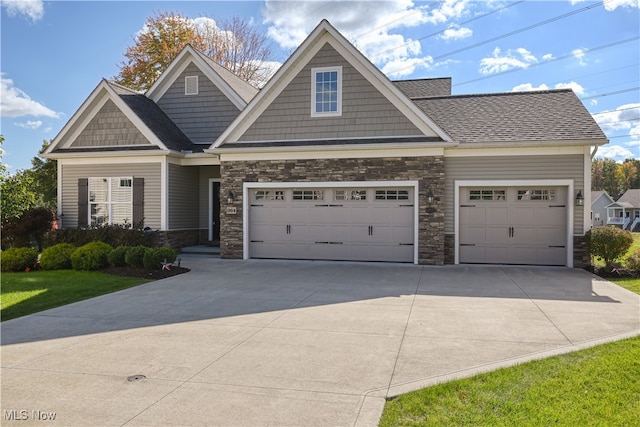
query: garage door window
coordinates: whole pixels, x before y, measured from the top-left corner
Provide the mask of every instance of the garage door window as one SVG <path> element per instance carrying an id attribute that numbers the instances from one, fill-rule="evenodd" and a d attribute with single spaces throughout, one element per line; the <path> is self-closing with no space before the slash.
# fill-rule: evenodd
<path id="1" fill-rule="evenodd" d="M 409 200 L 409 190 L 387 189 L 385 190 L 375 190 L 375 196 L 376 200 Z"/>
<path id="2" fill-rule="evenodd" d="M 517 195 L 517 200 L 530 201 L 528 200 L 537 201 L 551 201 L 555 200 L 555 190 L 543 189 L 519 189 Z"/>
<path id="3" fill-rule="evenodd" d="M 351 190 L 347 189 L 345 190 L 334 190 L 334 197 L 335 201 L 346 201 L 350 200 L 361 201 L 367 201 L 367 190 Z"/>
<path id="4" fill-rule="evenodd" d="M 501 189 L 495 190 L 497 189 L 479 189 L 475 190 L 469 190 L 469 200 L 474 201 L 482 200 L 485 201 L 492 201 L 505 200 L 506 194 L 506 190 Z"/>
<path id="5" fill-rule="evenodd" d="M 320 190 L 293 190 L 293 200 L 324 200 L 324 191 Z"/>
<path id="6" fill-rule="evenodd" d="M 255 200 L 284 200 L 284 191 L 280 190 L 256 190 L 255 193 Z"/>

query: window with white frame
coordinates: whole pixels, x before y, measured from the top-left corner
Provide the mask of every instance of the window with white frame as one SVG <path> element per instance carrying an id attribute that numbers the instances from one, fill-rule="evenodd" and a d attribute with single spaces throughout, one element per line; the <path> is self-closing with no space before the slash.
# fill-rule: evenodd
<path id="1" fill-rule="evenodd" d="M 197 75 L 195 76 L 185 76 L 185 95 L 198 95 L 199 91 L 199 84 L 198 77 Z"/>
<path id="2" fill-rule="evenodd" d="M 133 179 L 130 177 L 120 177 L 102 178 L 92 177 L 88 179 L 90 226 L 96 226 L 116 224 L 131 224 L 133 221 Z"/>
<path id="3" fill-rule="evenodd" d="M 311 117 L 340 116 L 342 113 L 342 67 L 324 67 L 320 68 L 312 68 L 311 107 Z"/>

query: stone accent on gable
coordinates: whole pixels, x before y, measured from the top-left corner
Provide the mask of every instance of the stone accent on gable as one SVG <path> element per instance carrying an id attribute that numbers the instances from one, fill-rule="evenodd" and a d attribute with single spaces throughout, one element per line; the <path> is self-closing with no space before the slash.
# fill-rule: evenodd
<path id="1" fill-rule="evenodd" d="M 221 162 L 221 192 L 222 196 L 221 211 L 221 258 L 241 259 L 243 255 L 243 182 L 333 182 L 374 181 L 402 181 L 415 180 L 419 181 L 418 197 L 419 209 L 419 234 L 418 263 L 423 264 L 440 265 L 444 264 L 444 201 L 442 195 L 444 191 L 444 159 L 441 155 L 431 157 L 360 159 L 323 159 L 301 160 L 241 161 Z M 429 186 L 436 199 L 431 205 L 426 202 L 426 193 Z M 231 205 L 227 203 L 226 196 L 230 191 L 234 194 L 234 201 Z M 236 207 L 236 214 L 229 213 L 227 208 Z"/>

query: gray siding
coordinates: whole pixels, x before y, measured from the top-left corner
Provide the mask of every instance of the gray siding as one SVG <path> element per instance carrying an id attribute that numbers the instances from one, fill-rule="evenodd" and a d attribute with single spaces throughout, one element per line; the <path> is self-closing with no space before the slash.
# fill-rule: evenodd
<path id="1" fill-rule="evenodd" d="M 197 66 L 192 63 L 183 72 L 157 103 L 158 105 L 194 144 L 211 144 L 226 128 L 240 112 L 235 106 L 200 70 Z M 198 76 L 199 91 L 198 95 L 185 95 L 185 76 Z"/>
<path id="2" fill-rule="evenodd" d="M 240 139 L 241 141 L 284 140 L 389 136 L 415 136 L 423 134 L 371 84 L 327 43 L 279 95 Z M 343 88 L 342 117 L 311 117 L 311 68 L 328 66 L 342 66 Z"/>
<path id="3" fill-rule="evenodd" d="M 134 164 L 127 164 L 81 165 L 62 165 L 62 188 L 61 188 L 63 204 L 61 211 L 63 215 L 62 219 L 64 228 L 75 228 L 78 224 L 78 179 L 92 177 L 121 177 L 130 176 L 144 178 L 144 225 L 158 230 L 161 225 L 161 168 L 160 163 L 154 163 Z"/>
<path id="4" fill-rule="evenodd" d="M 603 193 L 597 200 L 592 202 L 591 209 L 592 216 L 591 223 L 592 227 L 601 226 L 607 224 L 607 211 L 606 206 L 614 202 L 610 201 Z M 600 214 L 600 219 L 598 220 L 595 219 L 596 213 Z"/>
<path id="5" fill-rule="evenodd" d="M 107 146 L 130 145 L 149 145 L 150 143 L 118 108 L 111 100 L 108 100 L 95 116 L 82 131 L 75 141 L 72 142 L 71 147 L 94 147 Z"/>
<path id="6" fill-rule="evenodd" d="M 200 203 L 199 216 L 199 228 L 208 230 L 209 222 L 209 179 L 214 178 L 220 178 L 220 166 L 203 166 L 199 168 L 199 199 Z"/>
<path id="7" fill-rule="evenodd" d="M 553 156 L 527 156 L 469 157 L 457 158 L 445 157 L 445 233 L 454 233 L 454 180 L 513 180 L 574 179 L 575 190 L 584 189 L 584 159 L 582 155 L 555 155 Z M 583 207 L 576 207 L 574 209 L 574 234 L 582 234 L 583 226 Z M 567 203 L 572 203 L 575 195 L 569 195 Z"/>
<path id="8" fill-rule="evenodd" d="M 173 164 L 169 164 L 168 178 L 169 186 L 168 202 L 169 208 L 168 216 L 169 220 L 168 226 L 170 230 L 181 229 L 193 229 L 198 228 L 199 197 L 198 172 L 198 167 L 185 167 Z"/>

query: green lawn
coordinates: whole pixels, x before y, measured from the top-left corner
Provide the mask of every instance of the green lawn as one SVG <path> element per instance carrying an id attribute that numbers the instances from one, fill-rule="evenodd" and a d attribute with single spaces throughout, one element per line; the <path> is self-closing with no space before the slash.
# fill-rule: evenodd
<path id="1" fill-rule="evenodd" d="M 438 385 L 400 396 L 386 403 L 380 426 L 457 426 L 461 425 L 480 426 L 610 426 L 640 426 L 640 336 L 599 346 L 584 350 L 503 369 L 469 378 Z M 623 278 L 612 281 L 640 295 L 640 279 Z"/>
<path id="2" fill-rule="evenodd" d="M 41 271 L 13 273 L 3 273 L 0 277 L 1 286 L 0 290 L 1 298 L 0 304 L 2 321 L 15 318 L 78 301 L 113 292 L 148 282 L 142 279 L 109 275 L 97 272 L 66 270 L 57 271 Z"/>

